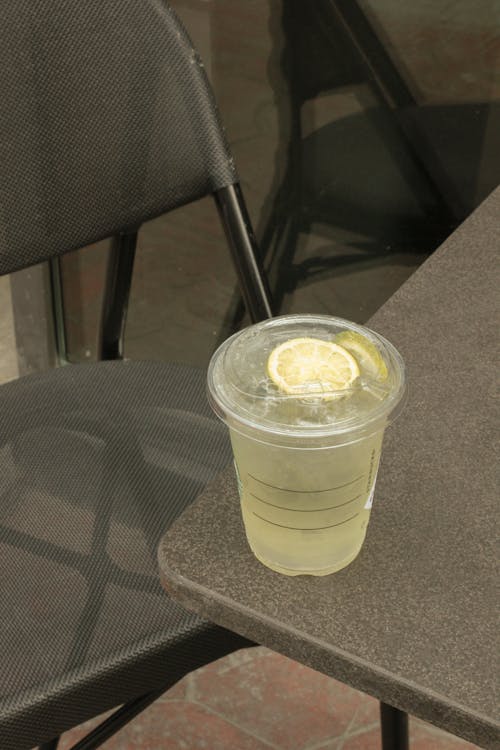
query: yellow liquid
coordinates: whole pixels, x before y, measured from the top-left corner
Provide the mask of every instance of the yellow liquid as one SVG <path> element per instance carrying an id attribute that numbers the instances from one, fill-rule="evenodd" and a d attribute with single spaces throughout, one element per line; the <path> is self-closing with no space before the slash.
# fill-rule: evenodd
<path id="1" fill-rule="evenodd" d="M 350 563 L 358 554 L 364 541 L 370 514 L 371 500 L 380 457 L 383 429 L 371 436 L 343 446 L 314 449 L 289 448 L 262 443 L 230 430 L 238 478 L 243 519 L 249 544 L 256 557 L 269 568 L 288 575 L 310 574 L 325 575 L 341 569 Z"/>

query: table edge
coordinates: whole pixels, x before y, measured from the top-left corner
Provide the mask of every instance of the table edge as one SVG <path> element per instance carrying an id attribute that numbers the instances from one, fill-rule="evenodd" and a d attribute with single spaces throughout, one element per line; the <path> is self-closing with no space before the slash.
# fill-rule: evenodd
<path id="1" fill-rule="evenodd" d="M 212 591 L 208 592 L 200 585 L 169 569 L 162 551 L 163 540 L 159 549 L 160 575 L 163 588 L 181 605 L 220 626 L 229 629 L 250 640 L 302 663 L 392 706 L 396 707 L 457 736 L 491 750 L 497 750 L 500 733 L 500 722 L 494 722 L 484 715 L 467 708 L 432 691 L 427 691 L 408 680 L 337 647 L 333 647 L 320 639 L 312 637 L 293 627 L 283 628 L 280 622 L 267 615 L 257 618 L 249 608 Z M 218 610 L 228 608 L 230 603 L 231 612 L 238 617 L 230 626 L 218 616 Z M 337 663 L 342 676 L 337 676 L 334 669 L 324 669 L 325 654 Z M 301 658 L 299 643 L 307 648 L 307 659 Z M 269 626 L 273 635 L 278 634 L 275 648 L 269 636 Z M 316 658 L 310 659 L 312 647 L 316 653 Z M 257 637 L 261 630 L 265 637 Z M 439 715 L 439 723 L 434 719 Z"/>

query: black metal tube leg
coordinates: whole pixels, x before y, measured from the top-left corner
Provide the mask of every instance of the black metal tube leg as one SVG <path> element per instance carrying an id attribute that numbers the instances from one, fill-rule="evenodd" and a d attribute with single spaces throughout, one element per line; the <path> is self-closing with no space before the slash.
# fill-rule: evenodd
<path id="1" fill-rule="evenodd" d="M 58 745 L 60 737 L 57 737 L 52 740 L 44 744 L 39 746 L 38 750 L 57 750 Z"/>
<path id="2" fill-rule="evenodd" d="M 253 323 L 272 317 L 273 313 L 270 293 L 259 255 L 259 250 L 251 224 L 242 193 L 238 184 L 234 184 L 220 189 L 214 193 L 214 196 L 228 242 L 239 281 L 244 301 Z"/>
<path id="3" fill-rule="evenodd" d="M 64 300 L 60 257 L 50 259 L 48 264 L 50 277 L 52 308 L 54 323 L 54 331 L 57 359 L 59 364 L 67 364 L 68 360 L 66 333 Z"/>
<path id="4" fill-rule="evenodd" d="M 161 696 L 169 687 L 170 687 L 170 683 L 160 690 L 145 695 L 123 706 L 117 710 L 100 724 L 92 731 L 73 746 L 70 750 L 94 750 L 100 746 L 129 722 Z"/>
<path id="5" fill-rule="evenodd" d="M 117 235 L 113 239 L 108 262 L 102 313 L 99 348 L 99 358 L 105 360 L 114 360 L 122 358 L 126 315 L 131 284 L 137 238 L 137 232 L 129 232 Z"/>
<path id="6" fill-rule="evenodd" d="M 380 705 L 381 731 L 382 739 L 382 750 L 409 750 L 408 720 L 408 716 L 405 712 L 381 702 Z"/>

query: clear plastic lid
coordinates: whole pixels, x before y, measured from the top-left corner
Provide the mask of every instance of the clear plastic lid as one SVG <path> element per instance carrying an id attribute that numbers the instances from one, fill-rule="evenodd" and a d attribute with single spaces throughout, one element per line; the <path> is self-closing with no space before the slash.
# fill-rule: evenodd
<path id="1" fill-rule="evenodd" d="M 346 437 L 346 433 L 372 431 L 386 424 L 390 415 L 394 418 L 402 401 L 405 390 L 404 362 L 393 345 L 381 336 L 367 328 L 336 317 L 316 315 L 287 315 L 270 319 L 242 330 L 225 341 L 213 355 L 208 372 L 208 392 L 211 405 L 217 415 L 231 427 L 248 434 L 263 433 L 262 439 L 297 438 L 330 438 L 333 444 Z M 269 357 L 276 348 L 286 342 L 303 338 L 335 343 L 348 351 L 358 364 L 359 373 L 348 386 L 337 390 L 330 390 L 320 383 L 314 383 L 290 393 L 278 386 L 269 371 Z"/>

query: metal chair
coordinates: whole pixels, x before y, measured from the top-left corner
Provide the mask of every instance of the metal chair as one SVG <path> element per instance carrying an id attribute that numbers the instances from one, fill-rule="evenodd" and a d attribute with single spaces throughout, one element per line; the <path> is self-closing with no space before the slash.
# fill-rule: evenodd
<path id="1" fill-rule="evenodd" d="M 456 214 L 450 187 L 445 192 L 442 178 L 437 179 L 435 160 L 423 157 L 413 128 L 399 117 L 399 110 L 415 107 L 415 100 L 404 79 L 375 33 L 356 0 L 317 0 L 313 3 L 287 0 L 275 22 L 282 30 L 283 39 L 279 38 L 281 76 L 287 82 L 288 98 L 283 98 L 283 132 L 289 133 L 288 142 L 283 144 L 284 173 L 280 182 L 276 181 L 266 202 L 267 215 L 258 230 L 260 245 L 276 307 L 286 312 L 290 297 L 299 286 L 340 275 L 355 263 L 360 267 L 391 260 L 395 252 L 430 254 L 464 217 Z M 318 127 L 311 121 L 308 135 L 303 127 L 312 117 L 303 106 L 332 92 L 348 90 L 363 104 L 363 113 L 336 118 Z M 320 252 L 304 253 L 300 236 L 308 236 L 314 226 L 325 240 Z M 233 320 L 241 319 L 241 308 Z M 342 238 L 355 235 L 349 242 Z"/>
<path id="2" fill-rule="evenodd" d="M 137 234 L 141 222 L 206 195 L 215 197 L 250 314 L 255 321 L 271 315 L 270 305 L 238 179 L 203 66 L 181 24 L 164 0 L 4 0 L 0 9 L 0 165 L 0 273 L 5 274 L 107 237 L 114 237 L 102 323 L 101 358 L 112 361 L 62 367 L 0 386 L 0 744 L 2 750 L 56 749 L 61 733 L 100 712 L 123 706 L 75 748 L 94 749 L 185 674 L 250 642 L 185 611 L 168 598 L 160 585 L 156 561 L 157 542 L 167 526 L 231 458 L 224 428 L 212 417 L 205 400 L 204 372 L 178 364 L 122 361 L 123 333 Z"/>

